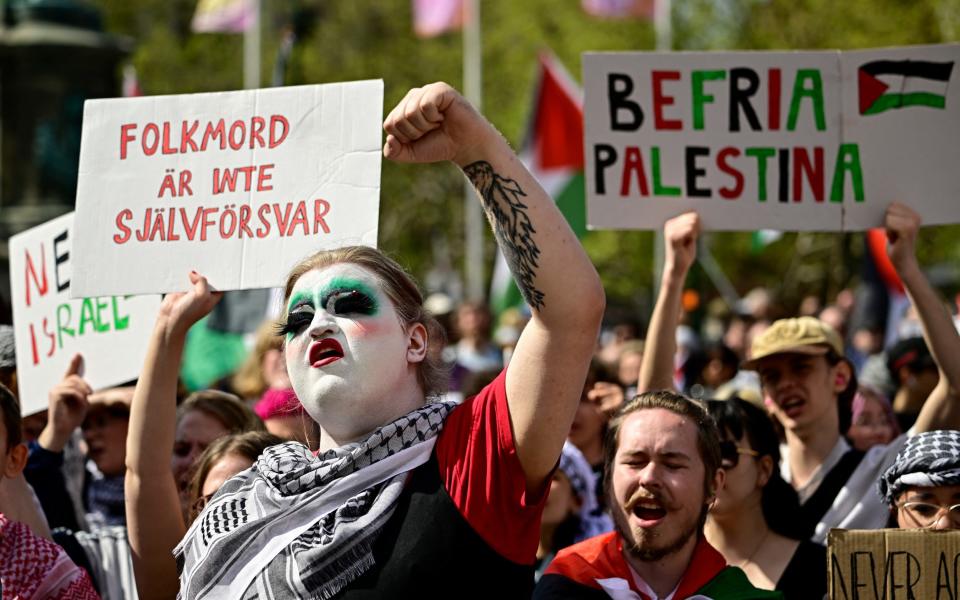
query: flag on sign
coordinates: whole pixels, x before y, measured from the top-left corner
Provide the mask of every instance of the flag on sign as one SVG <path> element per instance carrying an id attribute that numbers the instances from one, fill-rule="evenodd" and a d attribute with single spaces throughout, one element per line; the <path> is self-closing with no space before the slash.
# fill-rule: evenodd
<path id="1" fill-rule="evenodd" d="M 417 36 L 423 38 L 433 37 L 451 31 L 461 30 L 464 20 L 464 0 L 413 0 L 412 5 L 413 10 L 414 30 Z"/>
<path id="2" fill-rule="evenodd" d="M 539 73 L 525 139 L 520 154 L 521 159 L 531 173 L 554 200 L 579 238 L 586 232 L 583 138 L 583 123 L 582 92 L 564 68 L 551 54 L 541 54 L 539 61 Z M 508 308 L 520 305 L 523 301 L 502 254 L 498 250 L 491 286 L 491 306 L 497 314 Z"/>
<path id="3" fill-rule="evenodd" d="M 246 31 L 254 22 L 256 18 L 256 8 L 255 3 L 260 0 L 199 0 L 192 22 L 193 31 L 202 33 L 219 32 L 231 32 L 236 33 Z"/>
<path id="4" fill-rule="evenodd" d="M 880 60 L 867 63 L 858 68 L 858 89 L 859 109 L 860 115 L 875 115 L 889 110 L 913 106 L 923 106 L 940 109 L 945 109 L 946 92 L 954 63 L 905 60 L 897 61 Z"/>
<path id="5" fill-rule="evenodd" d="M 582 0 L 582 9 L 590 15 L 606 18 L 641 18 L 650 20 L 654 19 L 655 5 L 655 0 Z"/>

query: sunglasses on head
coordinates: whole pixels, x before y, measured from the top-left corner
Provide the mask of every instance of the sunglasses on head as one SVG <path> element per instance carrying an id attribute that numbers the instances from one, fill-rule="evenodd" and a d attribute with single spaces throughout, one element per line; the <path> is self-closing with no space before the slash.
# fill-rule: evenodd
<path id="1" fill-rule="evenodd" d="M 740 455 L 747 455 L 755 457 L 759 456 L 759 452 L 748 448 L 739 447 L 734 441 L 728 440 L 720 442 L 721 466 L 726 469 L 731 469 L 736 467 L 739 461 Z"/>

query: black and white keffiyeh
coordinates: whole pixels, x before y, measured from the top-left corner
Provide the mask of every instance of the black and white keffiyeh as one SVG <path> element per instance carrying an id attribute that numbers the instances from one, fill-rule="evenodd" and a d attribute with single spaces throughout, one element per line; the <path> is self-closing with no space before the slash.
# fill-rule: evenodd
<path id="1" fill-rule="evenodd" d="M 597 499 L 597 476 L 579 449 L 567 440 L 562 449 L 558 469 L 565 474 L 570 482 L 572 490 L 580 500 L 580 509 L 578 514 L 580 521 L 579 528 L 574 541 L 580 541 L 612 530 L 614 525 L 610 517 L 604 512 Z"/>
<path id="2" fill-rule="evenodd" d="M 181 581 L 179 598 L 329 598 L 373 566 L 372 544 L 394 510 L 405 482 L 407 472 L 428 461 L 445 419 L 456 405 L 452 402 L 437 402 L 426 405 L 374 431 L 366 440 L 330 450 L 315 458 L 304 445 L 292 441 L 268 448 L 254 466 L 225 483 L 199 516 L 175 550 Z"/>
<path id="3" fill-rule="evenodd" d="M 904 489 L 911 486 L 924 487 L 936 487 L 952 485 L 960 485 L 960 430 L 938 430 L 919 434 L 908 438 L 904 447 L 898 454 L 893 464 L 883 473 L 878 484 L 880 494 L 889 505 L 893 506 Z"/>

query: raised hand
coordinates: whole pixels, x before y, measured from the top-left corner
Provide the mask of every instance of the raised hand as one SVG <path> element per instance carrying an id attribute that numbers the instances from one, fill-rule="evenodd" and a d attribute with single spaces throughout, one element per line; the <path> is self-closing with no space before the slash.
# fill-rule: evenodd
<path id="1" fill-rule="evenodd" d="M 619 385 L 615 383 L 599 381 L 595 383 L 591 389 L 587 392 L 587 399 L 591 402 L 597 404 L 602 411 L 608 415 L 611 415 L 623 404 L 625 396 L 623 388 Z"/>
<path id="2" fill-rule="evenodd" d="M 664 226 L 665 258 L 660 290 L 647 332 L 647 345 L 643 354 L 637 389 L 639 393 L 657 389 L 673 389 L 673 361 L 676 348 L 675 333 L 681 310 L 680 300 L 686 276 L 696 257 L 698 239 L 700 231 L 700 221 L 697 212 L 687 212 L 667 221 Z"/>
<path id="3" fill-rule="evenodd" d="M 478 159 L 478 152 L 484 142 L 499 135 L 489 122 L 474 109 L 472 105 L 447 83 L 433 83 L 420 88 L 411 89 L 386 118 L 383 126 L 388 135 L 383 150 L 385 157 L 399 162 L 426 163 L 449 160 L 463 167 Z"/>
<path id="4" fill-rule="evenodd" d="M 83 357 L 76 353 L 72 358 L 63 379 L 50 390 L 48 398 L 48 422 L 38 439 L 40 446 L 52 452 L 62 452 L 72 433 L 83 422 L 89 406 L 88 397 L 94 391 L 82 377 L 83 367 Z"/>
<path id="5" fill-rule="evenodd" d="M 206 278 L 194 271 L 189 274 L 189 278 L 193 286 L 189 291 L 169 294 L 164 298 L 160 308 L 160 318 L 165 320 L 169 331 L 175 334 L 184 335 L 191 326 L 209 313 L 222 297 L 223 293 L 212 291 Z"/>
<path id="6" fill-rule="evenodd" d="M 697 243 L 700 231 L 700 222 L 698 214 L 694 212 L 688 212 L 668 220 L 664 226 L 665 248 L 665 272 L 671 271 L 675 274 L 685 275 L 696 259 Z"/>
<path id="7" fill-rule="evenodd" d="M 917 235 L 921 224 L 920 216 L 912 209 L 906 205 L 894 202 L 888 207 L 884 219 L 884 225 L 888 242 L 887 250 L 889 258 L 898 271 L 902 270 L 906 267 L 916 264 L 915 248 Z"/>

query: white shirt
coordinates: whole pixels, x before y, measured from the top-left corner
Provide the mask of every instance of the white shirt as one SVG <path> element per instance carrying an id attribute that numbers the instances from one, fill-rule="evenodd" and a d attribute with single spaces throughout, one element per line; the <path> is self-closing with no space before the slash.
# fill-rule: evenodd
<path id="1" fill-rule="evenodd" d="M 889 516 L 889 509 L 878 491 L 877 484 L 882 473 L 891 465 L 913 431 L 902 434 L 886 445 L 876 445 L 869 449 L 837 495 L 833 503 L 817 525 L 811 541 L 825 546 L 830 528 L 854 529 L 879 529 L 885 527 Z M 806 484 L 797 490 L 802 505 L 816 492 L 825 477 L 839 462 L 850 446 L 841 435 L 834 447 Z M 784 448 L 780 469 L 782 478 L 789 483 L 791 478 L 788 448 Z"/>
<path id="2" fill-rule="evenodd" d="M 612 600 L 640 600 L 641 596 L 632 590 L 629 584 L 626 580 L 619 578 L 597 579 L 596 581 Z M 653 590 L 628 563 L 629 570 L 636 586 L 641 592 L 647 596 L 656 600 L 672 600 L 680 586 L 679 581 L 677 585 L 667 596 L 660 598 Z M 687 600 L 712 600 L 710 597 L 699 594 L 688 597 Z"/>

